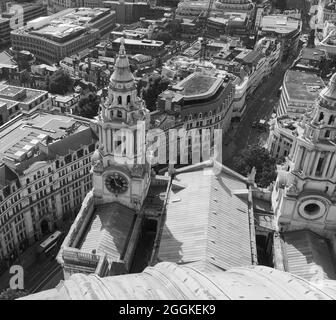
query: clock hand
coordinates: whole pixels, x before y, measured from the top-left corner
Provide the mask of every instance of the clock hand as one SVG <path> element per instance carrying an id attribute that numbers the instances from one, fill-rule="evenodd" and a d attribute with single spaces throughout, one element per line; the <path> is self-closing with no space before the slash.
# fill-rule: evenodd
<path id="1" fill-rule="evenodd" d="M 116 186 L 120 188 L 121 186 L 117 183 L 115 178 L 113 178 L 113 180 Z"/>

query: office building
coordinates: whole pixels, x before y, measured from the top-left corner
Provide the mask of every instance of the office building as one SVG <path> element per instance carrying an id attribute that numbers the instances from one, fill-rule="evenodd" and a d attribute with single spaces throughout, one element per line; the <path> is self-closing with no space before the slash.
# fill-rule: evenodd
<path id="1" fill-rule="evenodd" d="M 77 9 L 67 9 L 51 16 L 38 18 L 27 23 L 25 27 L 11 31 L 11 39 L 13 50 L 27 50 L 33 53 L 37 59 L 50 64 L 60 61 L 61 59 L 93 46 L 97 43 L 101 36 L 111 31 L 115 24 L 115 13 L 105 8 L 97 8 L 93 9 L 87 8 L 81 8 Z"/>
<path id="2" fill-rule="evenodd" d="M 28 116 L 17 117 L 0 128 L 0 136 L 0 255 L 1 259 L 14 259 L 18 253 L 51 231 L 62 226 L 64 220 L 68 218 L 78 210 L 87 192 L 91 189 L 90 158 L 95 149 L 96 137 L 86 119 L 47 113 L 40 111 Z"/>

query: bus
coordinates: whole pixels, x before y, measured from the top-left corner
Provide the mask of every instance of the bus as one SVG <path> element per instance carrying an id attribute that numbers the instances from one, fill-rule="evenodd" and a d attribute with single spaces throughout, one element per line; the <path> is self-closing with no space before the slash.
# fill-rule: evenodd
<path id="1" fill-rule="evenodd" d="M 62 238 L 63 233 L 60 231 L 56 231 L 45 240 L 40 244 L 37 251 L 38 257 L 49 257 L 53 252 L 59 242 Z"/>

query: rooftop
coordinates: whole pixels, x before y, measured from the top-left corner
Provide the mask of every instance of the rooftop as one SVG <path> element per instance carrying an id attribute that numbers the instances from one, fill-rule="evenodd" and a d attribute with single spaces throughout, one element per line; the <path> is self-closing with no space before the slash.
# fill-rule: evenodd
<path id="1" fill-rule="evenodd" d="M 181 95 L 186 99 L 187 98 L 195 99 L 196 98 L 204 98 L 217 92 L 218 88 L 223 84 L 223 79 L 211 76 L 210 76 L 195 72 L 193 73 L 173 87 Z"/>
<path id="2" fill-rule="evenodd" d="M 166 218 L 158 254 L 158 260 L 179 263 L 185 263 L 199 261 L 204 261 L 223 269 L 252 264 L 252 249 L 247 198 L 248 193 L 246 179 L 222 165 L 221 173 L 214 175 L 211 167 L 191 167 L 178 170 L 168 198 Z"/>
<path id="3" fill-rule="evenodd" d="M 261 25 L 262 31 L 273 31 L 277 33 L 284 34 L 288 34 L 300 28 L 300 20 L 292 18 L 288 16 L 282 15 L 269 15 L 267 16 L 263 16 L 261 21 Z"/>
<path id="4" fill-rule="evenodd" d="M 283 244 L 282 248 L 284 253 L 285 270 L 293 274 L 301 277 L 309 281 L 312 281 L 318 277 L 319 280 L 326 279 L 336 280 L 336 275 L 331 253 L 329 246 L 326 240 L 318 235 L 310 231 L 299 231 L 287 232 L 282 234 L 283 240 Z"/>
<path id="5" fill-rule="evenodd" d="M 107 8 L 75 8 L 73 9 L 67 9 L 50 16 L 37 18 L 28 22 L 24 30 L 18 29 L 17 32 L 27 32 L 57 41 L 64 41 L 70 37 L 68 36 L 73 36 L 85 31 L 87 26 L 97 21 L 99 18 L 104 16 L 111 11 Z"/>
<path id="6" fill-rule="evenodd" d="M 125 38 L 124 41 L 125 46 L 130 45 L 142 45 L 152 47 L 160 47 L 164 45 L 164 42 L 162 41 L 151 40 L 143 39 L 144 40 L 133 39 Z M 115 43 L 120 44 L 122 37 L 116 39 L 112 42 Z"/>
<path id="7" fill-rule="evenodd" d="M 28 104 L 32 102 L 39 97 L 47 94 L 47 91 L 38 90 L 29 88 L 19 87 L 8 85 L 6 85 L 0 84 L 0 98 L 10 100 L 14 100 L 21 103 Z"/>
<path id="8" fill-rule="evenodd" d="M 3 67 L 9 67 L 16 68 L 17 66 L 17 65 L 13 59 L 13 57 L 5 51 L 1 51 L 3 52 L 0 52 L 0 68 Z"/>
<path id="9" fill-rule="evenodd" d="M 290 100 L 297 100 L 309 102 L 313 102 L 317 98 L 320 91 L 325 85 L 322 79 L 317 75 L 312 73 L 308 73 L 295 70 L 287 70 L 284 80 L 284 85 L 286 88 Z"/>
<path id="10" fill-rule="evenodd" d="M 114 261 L 120 259 L 127 245 L 128 236 L 133 227 L 133 223 L 135 219 L 135 215 L 133 211 L 117 203 L 107 204 L 96 207 L 94 215 L 81 243 L 79 247 L 82 252 L 101 254 L 106 254 L 108 258 Z"/>
<path id="11" fill-rule="evenodd" d="M 59 152 L 60 156 L 64 151 L 66 155 L 71 147 L 74 150 L 80 143 L 84 144 L 87 139 L 83 134 L 90 135 L 91 130 L 88 125 L 78 121 L 69 116 L 57 115 L 39 112 L 25 119 L 19 119 L 7 127 L 0 131 L 0 138 L 1 142 L 0 147 L 0 160 L 6 157 L 15 162 L 20 162 L 26 160 L 29 156 L 33 156 L 39 142 L 49 143 L 50 155 Z M 78 135 L 72 142 L 71 136 L 76 133 L 81 133 L 81 140 Z"/>

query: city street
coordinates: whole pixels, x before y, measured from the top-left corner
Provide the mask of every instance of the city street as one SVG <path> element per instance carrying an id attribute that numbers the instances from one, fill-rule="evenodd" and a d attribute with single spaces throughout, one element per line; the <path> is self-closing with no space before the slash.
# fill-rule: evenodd
<path id="1" fill-rule="evenodd" d="M 25 287 L 29 292 L 33 293 L 54 288 L 63 278 L 63 272 L 61 267 L 54 258 L 53 260 L 48 260 L 44 262 L 37 266 L 35 265 L 33 266 L 34 270 L 27 270 L 28 276 L 26 276 L 25 283 Z"/>
<path id="2" fill-rule="evenodd" d="M 279 89 L 282 85 L 284 75 L 287 69 L 292 62 L 292 61 L 284 63 L 277 69 L 274 72 L 269 78 L 264 80 L 262 84 L 258 87 L 246 103 L 247 105 L 245 112 L 240 122 L 233 125 L 235 126 L 230 134 L 223 138 L 223 154 L 222 158 L 225 165 L 232 167 L 234 154 L 235 155 L 248 146 L 259 142 L 260 136 L 266 137 L 266 134 L 261 132 L 256 128 L 252 127 L 253 122 L 263 119 L 267 122 L 271 117 L 272 113 L 274 113 L 274 107 L 277 105 L 279 98 L 277 94 Z"/>

